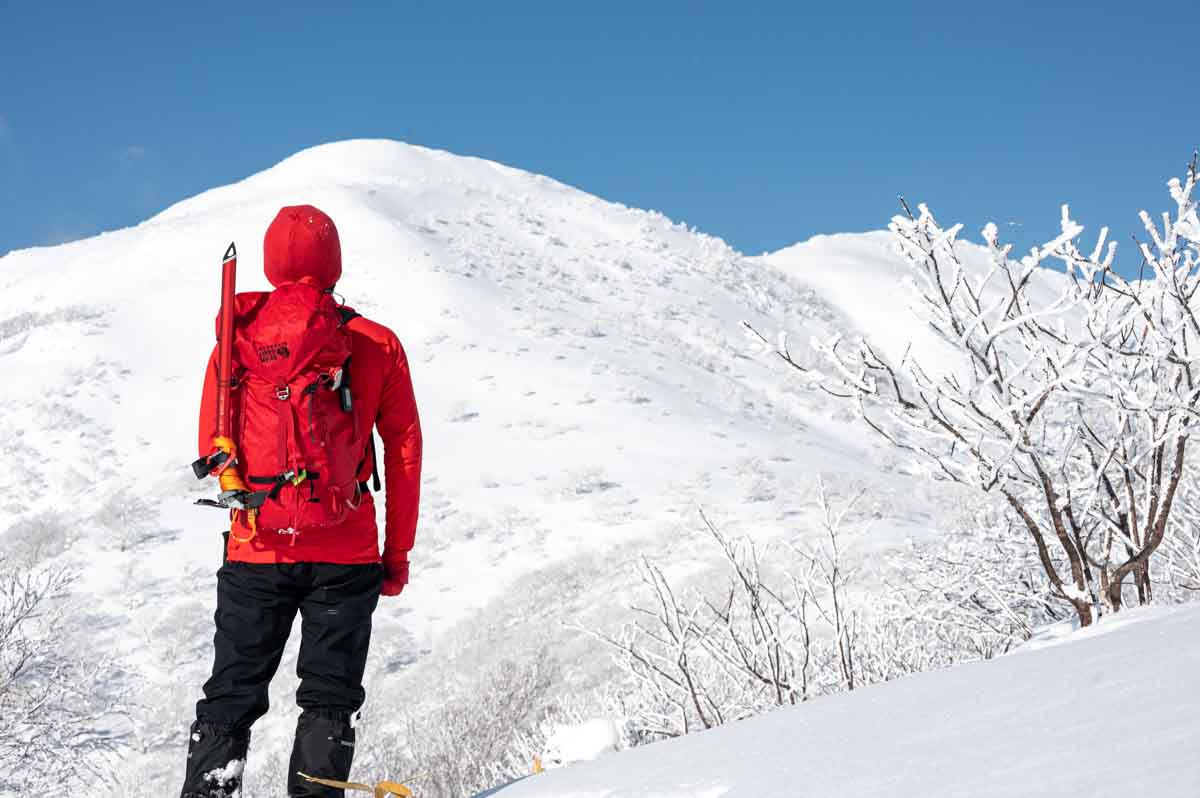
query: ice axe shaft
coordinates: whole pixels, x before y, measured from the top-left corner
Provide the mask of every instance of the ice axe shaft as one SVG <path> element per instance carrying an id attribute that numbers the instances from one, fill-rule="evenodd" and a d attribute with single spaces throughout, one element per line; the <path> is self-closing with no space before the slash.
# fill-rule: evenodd
<path id="1" fill-rule="evenodd" d="M 195 461 L 192 468 L 197 478 L 202 480 L 211 475 L 223 476 L 227 469 L 236 467 L 236 448 L 231 441 L 230 434 L 232 427 L 232 366 L 233 330 L 235 311 L 237 254 L 235 244 L 231 242 L 222 259 L 221 299 L 218 317 L 217 342 L 216 405 L 214 448 L 210 454 Z"/>
<path id="2" fill-rule="evenodd" d="M 231 395 L 233 384 L 232 372 L 237 256 L 235 244 L 231 242 L 222 259 L 221 299 L 217 334 L 216 415 L 213 453 L 193 463 L 193 470 L 200 479 L 212 474 L 218 477 L 221 490 L 218 500 L 201 500 L 198 504 L 234 509 L 230 537 L 241 543 L 248 543 L 257 533 L 256 521 L 259 503 L 251 503 L 258 496 L 247 489 L 239 472 L 236 444 L 231 437 L 232 423 Z M 237 531 L 243 514 L 250 537 L 240 536 Z"/>
<path id="3" fill-rule="evenodd" d="M 222 272 L 221 301 L 218 328 L 218 344 L 216 422 L 215 428 L 217 437 L 229 437 L 231 429 L 232 358 L 237 256 L 235 245 L 231 242 L 222 260 Z"/>

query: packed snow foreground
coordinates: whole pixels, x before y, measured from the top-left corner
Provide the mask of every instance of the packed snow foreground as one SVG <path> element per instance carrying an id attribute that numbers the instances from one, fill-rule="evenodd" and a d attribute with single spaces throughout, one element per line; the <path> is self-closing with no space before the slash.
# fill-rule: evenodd
<path id="1" fill-rule="evenodd" d="M 694 735 L 636 749 L 533 777 L 495 793 L 503 798 L 847 798 L 1016 798 L 1118 795 L 1160 797 L 1200 795 L 1200 761 L 1196 746 L 1200 699 L 1195 677 L 1200 671 L 1200 609 L 1133 610 L 1056 643 L 1033 641 L 1017 652 L 998 659 L 915 676 L 790 708 Z"/>

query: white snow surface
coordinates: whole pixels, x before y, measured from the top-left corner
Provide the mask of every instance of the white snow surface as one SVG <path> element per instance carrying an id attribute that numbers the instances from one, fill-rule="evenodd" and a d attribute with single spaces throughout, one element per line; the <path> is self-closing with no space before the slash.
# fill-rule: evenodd
<path id="1" fill-rule="evenodd" d="M 549 735 L 541 759 L 544 768 L 549 769 L 573 763 L 594 760 L 606 754 L 620 750 L 623 746 L 623 737 L 620 723 L 614 718 L 600 717 L 573 724 L 559 724 Z"/>
<path id="2" fill-rule="evenodd" d="M 1190 796 L 1200 794 L 1200 759 L 1196 755 L 1196 719 L 1200 709 L 1194 678 L 1200 665 L 1200 609 L 1133 610 L 1051 647 L 1034 646 L 1018 655 L 919 675 L 815 701 L 698 734 L 641 748 L 532 777 L 493 794 L 506 798 L 684 798 L 738 796 L 749 798 L 990 798 L 1057 798 L 1080 795 Z"/>
<path id="3" fill-rule="evenodd" d="M 220 785 L 235 779 L 241 779 L 244 773 L 246 763 L 244 759 L 235 759 L 228 762 L 224 767 L 211 770 L 204 774 L 204 778 L 206 782 L 211 782 Z"/>
<path id="4" fill-rule="evenodd" d="M 738 325 L 745 318 L 770 335 L 785 328 L 799 341 L 835 330 L 880 333 L 896 346 L 924 335 L 898 290 L 900 262 L 886 233 L 822 237 L 770 257 L 753 259 L 659 214 L 616 205 L 549 179 L 489 162 L 390 141 L 364 140 L 317 146 L 234 185 L 207 191 L 131 228 L 56 247 L 19 250 L 0 258 L 0 442 L 21 466 L 0 470 L 0 551 L 61 561 L 79 569 L 74 624 L 60 633 L 91 658 L 107 662 L 133 696 L 122 769 L 148 780 L 125 793 L 166 794 L 177 787 L 192 707 L 210 665 L 211 627 L 223 516 L 191 503 L 215 490 L 192 476 L 200 382 L 214 338 L 220 259 L 230 239 L 239 243 L 239 289 L 264 289 L 260 241 L 280 205 L 312 203 L 331 213 L 341 232 L 346 302 L 399 333 L 410 359 L 427 442 L 422 510 L 410 586 L 399 599 L 384 599 L 376 618 L 368 676 L 368 710 L 390 715 L 489 664 L 550 646 L 573 689 L 602 683 L 608 655 L 569 624 L 608 627 L 623 620 L 637 584 L 633 565 L 642 553 L 665 565 L 673 579 L 699 575 L 714 562 L 696 511 L 700 506 L 727 532 L 773 541 L 810 534 L 812 484 L 819 473 L 841 486 L 868 484 L 887 512 L 872 533 L 879 542 L 938 533 L 947 516 L 943 490 L 898 468 L 839 404 L 751 346 Z M 272 713 L 257 725 L 248 771 L 287 754 L 295 717 L 294 639 L 272 690 Z"/>

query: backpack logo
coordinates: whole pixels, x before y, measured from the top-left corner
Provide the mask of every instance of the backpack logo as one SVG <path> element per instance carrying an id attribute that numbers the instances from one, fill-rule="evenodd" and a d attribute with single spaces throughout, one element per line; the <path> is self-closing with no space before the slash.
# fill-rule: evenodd
<path id="1" fill-rule="evenodd" d="M 281 343 L 273 344 L 257 346 L 256 349 L 260 362 L 265 363 L 286 358 L 290 356 L 290 352 L 287 344 Z"/>

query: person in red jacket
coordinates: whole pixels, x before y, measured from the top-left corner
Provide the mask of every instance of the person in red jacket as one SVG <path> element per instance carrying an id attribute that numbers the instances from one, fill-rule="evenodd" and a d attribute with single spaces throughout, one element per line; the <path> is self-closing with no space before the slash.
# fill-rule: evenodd
<path id="1" fill-rule="evenodd" d="M 183 798 L 228 798 L 239 791 L 253 723 L 268 710 L 268 685 L 278 666 L 296 614 L 302 617 L 297 703 L 302 708 L 287 777 L 290 798 L 343 796 L 342 791 L 306 782 L 298 772 L 341 781 L 348 779 L 355 741 L 353 719 L 366 698 L 362 683 L 374 612 L 379 596 L 398 596 L 407 584 L 418 515 L 422 453 L 422 436 L 406 354 L 394 332 L 332 302 L 332 291 L 341 274 L 340 241 L 332 219 L 312 206 L 284 207 L 266 231 L 263 268 L 275 292 L 238 295 L 238 325 L 249 324 L 276 297 L 274 312 L 293 326 L 306 324 L 304 318 L 286 319 L 287 299 L 296 296 L 326 303 L 339 313 L 339 344 L 350 353 L 333 387 L 348 388 L 352 402 L 341 445 L 350 448 L 358 468 L 330 523 L 273 529 L 262 520 L 251 533 L 234 518 L 231 532 L 225 531 L 225 562 L 218 572 L 214 666 L 191 728 Z M 291 471 L 270 482 L 269 501 L 320 502 L 318 475 Z M 200 413 L 199 442 L 202 457 L 212 453 L 216 413 L 217 378 L 215 351 L 206 375 Z M 380 553 L 372 484 L 379 490 L 372 429 L 378 429 L 382 444 L 386 507 L 385 543 Z M 317 394 L 298 398 L 295 427 L 312 420 Z M 274 452 L 260 453 L 242 441 L 241 461 L 264 463 Z M 286 346 L 257 353 L 263 359 L 288 356 Z M 233 429 L 238 429 L 239 403 L 235 397 Z"/>

